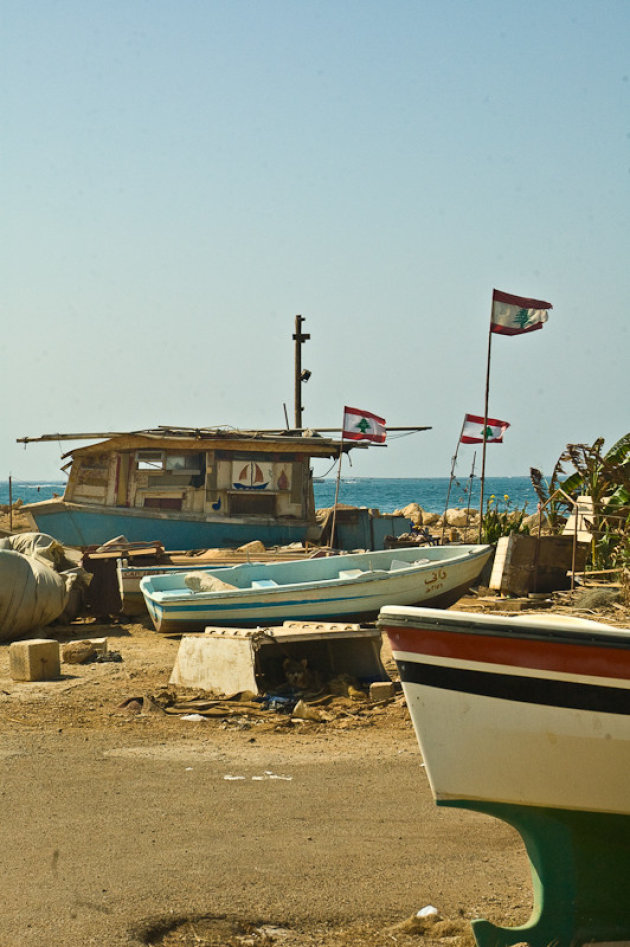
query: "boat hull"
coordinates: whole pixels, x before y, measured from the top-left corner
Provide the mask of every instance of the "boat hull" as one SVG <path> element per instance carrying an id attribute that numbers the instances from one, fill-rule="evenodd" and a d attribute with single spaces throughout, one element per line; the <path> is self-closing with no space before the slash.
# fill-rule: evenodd
<path id="1" fill-rule="evenodd" d="M 502 619 L 451 612 L 447 616 L 414 614 L 387 608 L 379 620 L 389 636 L 436 800 L 466 799 L 630 814 L 630 637 L 594 622 L 564 621 L 551 626 L 547 617 L 538 624 L 522 619 Z"/>
<path id="2" fill-rule="evenodd" d="M 225 568 L 243 562 L 251 561 L 247 551 L 228 550 L 221 556 L 215 555 L 211 558 L 204 558 L 203 554 L 199 556 L 186 556 L 182 554 L 171 554 L 167 561 L 150 565 L 132 565 L 126 560 L 118 559 L 117 564 L 118 587 L 122 602 L 121 613 L 128 616 L 147 615 L 147 607 L 140 586 L 141 578 L 166 574 L 200 572 L 206 572 L 210 569 Z M 309 558 L 319 555 L 320 551 L 301 547 L 296 549 L 286 548 L 272 551 L 266 550 L 255 554 L 256 561 L 279 561 Z"/>
<path id="3" fill-rule="evenodd" d="M 478 577 L 493 551 L 487 546 L 465 546 L 342 555 L 329 558 L 264 566 L 239 566 L 221 571 L 220 578 L 227 582 L 236 581 L 240 587 L 231 592 L 193 593 L 186 587 L 182 576 L 179 581 L 162 577 L 141 580 L 141 588 L 155 629 L 166 633 L 201 630 L 208 625 L 246 626 L 278 624 L 288 620 L 357 622 L 375 619 L 381 607 L 389 602 L 430 603 L 435 607 L 446 607 L 459 599 Z M 260 577 L 277 577 L 279 585 L 271 587 L 251 587 L 250 581 Z M 396 560 L 409 567 L 387 571 Z M 423 566 L 413 567 L 414 558 L 423 558 Z M 360 575 L 343 577 L 354 571 Z"/>
<path id="4" fill-rule="evenodd" d="M 122 534 L 130 542 L 160 542 L 167 549 L 235 548 L 257 539 L 266 546 L 285 545 L 306 540 L 314 526 L 304 521 L 281 521 L 260 517 L 253 520 L 232 518 L 188 517 L 147 509 L 125 509 L 101 508 L 58 500 L 29 504 L 28 512 L 34 520 L 39 531 L 49 534 L 65 545 L 80 546 L 100 545 Z"/>
<path id="5" fill-rule="evenodd" d="M 451 612 L 446 616 L 404 613 L 393 608 L 381 613 L 380 624 L 388 633 L 436 801 L 450 801 L 459 799 L 630 814 L 630 637 L 593 622 L 565 621 L 550 627 L 547 617 L 540 624 L 522 619 L 502 619 Z"/>
<path id="6" fill-rule="evenodd" d="M 388 634 L 433 794 L 438 805 L 467 808 L 505 820 L 521 834 L 529 857 L 534 891 L 534 910 L 528 923 L 516 928 L 502 928 L 480 918 L 472 923 L 478 947 L 506 947 L 521 942 L 540 947 L 553 943 L 561 947 L 597 942 L 629 941 L 630 937 L 630 633 L 593 622 L 540 616 L 517 618 L 434 612 L 430 609 L 389 607 L 382 610 L 377 626 Z"/>

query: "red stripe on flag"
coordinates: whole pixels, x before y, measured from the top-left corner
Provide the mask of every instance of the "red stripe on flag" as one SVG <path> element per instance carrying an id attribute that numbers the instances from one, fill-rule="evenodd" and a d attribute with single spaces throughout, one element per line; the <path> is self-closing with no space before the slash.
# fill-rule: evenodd
<path id="1" fill-rule="evenodd" d="M 387 422 L 382 418 L 368 411 L 358 409 L 346 406 L 344 408 L 344 414 L 348 413 L 366 417 L 366 418 L 370 418 L 379 424 L 385 426 Z"/>
<path id="2" fill-rule="evenodd" d="M 506 428 L 510 426 L 510 423 L 497 419 L 488 417 L 487 419 L 482 416 L 478 416 L 470 414 L 466 414 L 465 419 L 465 423 L 467 422 L 478 423 L 482 425 L 487 421 L 487 424 Z"/>
<path id="3" fill-rule="evenodd" d="M 501 334 L 509 335 L 509 336 L 528 333 L 543 328 L 544 322 L 538 322 L 526 328 L 519 328 L 507 327 L 495 322 L 491 323 L 491 332 Z"/>
<path id="4" fill-rule="evenodd" d="M 517 306 L 523 309 L 549 309 L 553 308 L 551 303 L 540 300 L 516 296 L 494 289 L 493 292 L 493 301 Z M 493 331 L 500 331 L 506 334 L 516 334 L 511 330 L 497 329 Z M 540 324 L 531 328 L 541 328 Z M 519 329 L 518 332 L 524 331 Z"/>

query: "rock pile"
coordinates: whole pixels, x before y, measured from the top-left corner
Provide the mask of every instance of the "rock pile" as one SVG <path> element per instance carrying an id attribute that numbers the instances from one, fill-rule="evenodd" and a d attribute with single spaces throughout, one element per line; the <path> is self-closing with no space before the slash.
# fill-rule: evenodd
<path id="1" fill-rule="evenodd" d="M 435 536 L 441 536 L 442 530 L 448 530 L 448 538 L 450 542 L 477 542 L 479 527 L 479 510 L 471 508 L 460 508 L 456 507 L 447 509 L 443 515 L 426 511 L 415 501 L 400 509 L 395 510 L 393 515 L 401 515 L 410 520 L 415 528 L 427 528 Z M 521 527 L 529 529 L 530 533 L 538 532 L 540 517 L 537 513 L 523 518 Z M 519 520 L 521 516 L 521 511 L 516 510 L 505 513 L 507 522 L 513 522 Z M 543 517 L 543 533 L 545 524 Z"/>

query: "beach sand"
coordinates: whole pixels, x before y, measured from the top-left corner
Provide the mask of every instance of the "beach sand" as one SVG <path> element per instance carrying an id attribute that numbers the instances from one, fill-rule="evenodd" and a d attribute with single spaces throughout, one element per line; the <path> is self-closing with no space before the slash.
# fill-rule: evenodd
<path id="1" fill-rule="evenodd" d="M 381 706 L 339 697 L 326 707 L 327 719 L 320 723 L 232 707 L 229 713 L 199 721 L 164 712 L 165 694 L 180 639 L 158 635 L 147 622 L 99 624 L 88 618 L 40 632 L 63 643 L 102 636 L 122 660 L 63 666 L 60 680 L 38 683 L 16 683 L 9 675 L 9 644 L 0 645 L 0 753 L 2 772 L 4 897 L 0 920 L 0 945 L 84 947 L 145 944 L 163 947 L 303 947 L 472 945 L 469 920 L 477 915 L 510 927 L 528 920 L 532 904 L 528 861 L 520 837 L 507 825 L 476 813 L 435 807 L 402 693 Z M 386 642 L 382 660 L 395 681 L 397 674 Z M 414 915 L 430 904 L 438 916 L 421 922 Z M 473 598 L 457 605 L 479 609 Z M 611 616 L 626 624 L 626 613 Z"/>
<path id="2" fill-rule="evenodd" d="M 103 636 L 123 660 L 81 665 L 63 664 L 60 681 L 20 684 L 9 677 L 9 645 L 0 645 L 0 755 L 2 763 L 4 902 L 0 918 L 0 944 L 43 945 L 239 945 L 365 945 L 420 943 L 421 922 L 404 926 L 411 916 L 430 903 L 439 910 L 439 922 L 424 943 L 471 943 L 467 918 L 480 914 L 505 923 L 526 920 L 530 901 L 527 861 L 519 838 L 508 826 L 472 813 L 439 810 L 433 802 L 402 696 L 383 706 L 369 707 L 340 697 L 328 709 L 327 723 L 295 722 L 280 714 L 240 714 L 194 722 L 156 710 L 140 712 L 143 699 L 164 692 L 179 645 L 177 638 L 161 637 L 144 624 L 98 625 L 89 622 L 45 629 L 61 641 Z"/>

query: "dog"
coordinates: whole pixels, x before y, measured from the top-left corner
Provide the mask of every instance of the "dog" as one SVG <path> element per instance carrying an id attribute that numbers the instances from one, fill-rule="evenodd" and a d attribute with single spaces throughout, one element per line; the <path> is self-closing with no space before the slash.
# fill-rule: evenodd
<path id="1" fill-rule="evenodd" d="M 308 666 L 308 660 L 304 658 L 299 661 L 288 656 L 283 663 L 283 671 L 287 682 L 292 689 L 297 692 L 319 692 L 322 688 L 322 684 L 320 676 L 318 672 Z"/>

